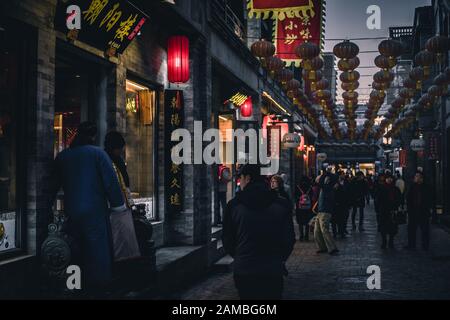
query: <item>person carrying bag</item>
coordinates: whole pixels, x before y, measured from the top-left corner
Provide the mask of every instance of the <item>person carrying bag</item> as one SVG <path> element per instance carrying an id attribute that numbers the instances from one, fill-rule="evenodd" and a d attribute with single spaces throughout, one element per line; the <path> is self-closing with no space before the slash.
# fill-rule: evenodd
<path id="1" fill-rule="evenodd" d="M 141 254 L 138 243 L 135 230 L 132 212 L 130 206 L 130 198 L 129 193 L 125 185 L 124 180 L 122 175 L 114 163 L 113 162 L 113 167 L 118 179 L 121 190 L 125 200 L 126 206 L 125 210 L 111 212 L 110 216 L 111 234 L 113 245 L 114 261 L 117 262 L 141 257 Z"/>

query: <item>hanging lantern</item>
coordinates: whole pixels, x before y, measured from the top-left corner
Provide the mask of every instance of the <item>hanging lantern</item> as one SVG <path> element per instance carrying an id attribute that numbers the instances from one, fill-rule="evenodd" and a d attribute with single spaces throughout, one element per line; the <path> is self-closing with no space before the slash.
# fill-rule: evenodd
<path id="1" fill-rule="evenodd" d="M 266 68 L 268 69 L 272 76 L 274 76 L 276 72 L 280 70 L 284 67 L 285 63 L 279 58 L 275 56 L 274 56 L 267 58 L 265 61 Z"/>
<path id="2" fill-rule="evenodd" d="M 305 70 L 319 70 L 323 68 L 324 63 L 323 59 L 318 56 L 310 60 L 302 60 L 301 65 L 301 67 Z"/>
<path id="3" fill-rule="evenodd" d="M 424 71 L 422 67 L 414 67 L 410 72 L 409 76 L 412 80 L 416 82 L 416 88 L 417 90 L 421 90 L 422 86 L 422 81 L 425 77 Z"/>
<path id="4" fill-rule="evenodd" d="M 294 74 L 291 70 L 284 68 L 281 69 L 276 72 L 276 77 L 278 81 L 280 81 L 282 85 L 286 85 L 286 83 L 294 78 Z"/>
<path id="5" fill-rule="evenodd" d="M 189 79 L 190 74 L 189 63 L 189 39 L 185 36 L 171 36 L 168 40 L 167 58 L 168 74 L 168 81 L 172 83 L 186 83 Z"/>
<path id="6" fill-rule="evenodd" d="M 292 79 L 286 83 L 286 90 L 289 91 L 293 91 L 301 87 L 299 86 L 301 85 L 299 81 L 295 79 Z"/>
<path id="7" fill-rule="evenodd" d="M 348 71 L 355 70 L 360 64 L 360 59 L 357 57 L 352 58 L 347 60 L 342 59 L 338 61 L 338 67 L 340 71 Z"/>
<path id="8" fill-rule="evenodd" d="M 359 83 L 358 81 L 355 81 L 351 82 L 342 82 L 341 84 L 341 88 L 346 91 L 350 91 L 350 92 L 355 90 L 358 89 L 359 85 Z"/>
<path id="9" fill-rule="evenodd" d="M 382 55 L 386 57 L 390 60 L 390 64 L 396 63 L 396 58 L 400 56 L 403 52 L 403 46 L 401 42 L 394 40 L 388 39 L 390 40 L 384 40 L 380 43 L 378 47 L 379 51 Z"/>
<path id="10" fill-rule="evenodd" d="M 418 101 L 417 103 L 423 107 L 428 109 L 432 107 L 434 103 L 434 100 L 432 96 L 427 93 L 423 95 L 422 96 Z"/>
<path id="11" fill-rule="evenodd" d="M 410 78 L 407 78 L 407 79 L 403 81 L 403 85 L 404 87 L 409 89 L 416 90 L 417 85 L 415 81 Z"/>
<path id="12" fill-rule="evenodd" d="M 414 97 L 415 93 L 415 91 L 411 89 L 405 88 L 404 88 L 400 90 L 399 95 L 402 98 L 407 102 L 405 103 L 409 103 L 410 99 Z"/>
<path id="13" fill-rule="evenodd" d="M 250 117 L 252 116 L 253 108 L 252 100 L 251 96 L 248 96 L 244 103 L 240 106 L 240 113 L 242 117 Z"/>
<path id="14" fill-rule="evenodd" d="M 447 91 L 448 83 L 449 81 L 445 73 L 440 73 L 439 75 L 434 78 L 433 83 L 438 86 L 442 87 L 445 93 Z"/>
<path id="15" fill-rule="evenodd" d="M 443 87 L 435 85 L 431 85 L 428 90 L 428 94 L 433 97 L 440 97 L 444 95 L 444 92 Z"/>
<path id="16" fill-rule="evenodd" d="M 347 71 L 341 73 L 340 78 L 341 81 L 346 83 L 351 82 L 357 81 L 360 79 L 360 75 L 358 71 Z"/>
<path id="17" fill-rule="evenodd" d="M 311 42 L 304 42 L 295 48 L 295 52 L 297 56 L 304 60 L 311 60 L 316 57 L 320 54 L 320 48 L 318 45 Z"/>
<path id="18" fill-rule="evenodd" d="M 359 48 L 355 43 L 348 41 L 350 40 L 346 40 L 340 43 L 339 43 L 334 46 L 333 51 L 334 55 L 341 59 L 346 60 L 352 59 L 353 58 L 357 56 L 359 52 Z"/>
<path id="19" fill-rule="evenodd" d="M 435 62 L 435 55 L 427 50 L 423 50 L 416 54 L 416 55 L 414 60 L 416 65 L 423 67 L 424 71 L 424 75 L 427 79 L 430 74 L 430 68 Z"/>
<path id="20" fill-rule="evenodd" d="M 387 57 L 383 55 L 378 55 L 374 60 L 375 65 L 381 69 L 386 70 L 391 69 L 396 65 L 397 61 L 395 58 L 393 59 L 392 60 Z"/>
<path id="21" fill-rule="evenodd" d="M 276 49 L 272 42 L 267 41 L 264 39 L 260 39 L 262 40 L 257 41 L 251 45 L 251 50 L 252 54 L 260 59 L 264 59 L 270 57 L 274 55 Z"/>
<path id="22" fill-rule="evenodd" d="M 324 90 L 329 88 L 329 81 L 326 79 L 322 79 L 316 83 L 316 90 Z"/>
<path id="23" fill-rule="evenodd" d="M 448 52 L 450 46 L 449 43 L 449 38 L 444 36 L 436 35 L 428 40 L 425 45 L 426 49 L 430 52 L 436 54 L 438 62 L 441 63 L 443 59 L 442 59 L 444 54 Z"/>
<path id="24" fill-rule="evenodd" d="M 374 74 L 373 79 L 375 82 L 382 83 L 390 84 L 394 79 L 395 75 L 391 72 L 390 72 L 379 71 Z"/>

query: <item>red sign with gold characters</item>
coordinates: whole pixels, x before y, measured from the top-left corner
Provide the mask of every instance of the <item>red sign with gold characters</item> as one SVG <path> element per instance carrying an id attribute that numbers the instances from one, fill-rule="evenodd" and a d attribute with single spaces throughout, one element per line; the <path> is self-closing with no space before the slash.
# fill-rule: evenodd
<path id="1" fill-rule="evenodd" d="M 283 20 L 278 19 L 274 21 L 274 32 L 273 37 L 276 50 L 275 55 L 284 61 L 285 61 L 288 66 L 293 63 L 296 67 L 300 66 L 301 59 L 295 54 L 295 48 L 306 41 L 315 43 L 321 47 L 322 45 L 322 0 L 313 0 L 313 7 L 307 11 L 307 14 L 300 17 L 288 17 Z"/>
<path id="2" fill-rule="evenodd" d="M 286 62 L 287 66 L 293 64 L 299 68 L 301 60 L 295 53 L 295 48 L 304 42 L 307 41 L 316 43 L 319 47 L 323 48 L 323 42 L 324 26 L 323 19 L 325 7 L 324 0 L 248 0 L 249 18 L 253 17 L 265 19 L 270 18 L 274 20 L 273 33 L 274 44 L 276 48 L 275 55 Z"/>

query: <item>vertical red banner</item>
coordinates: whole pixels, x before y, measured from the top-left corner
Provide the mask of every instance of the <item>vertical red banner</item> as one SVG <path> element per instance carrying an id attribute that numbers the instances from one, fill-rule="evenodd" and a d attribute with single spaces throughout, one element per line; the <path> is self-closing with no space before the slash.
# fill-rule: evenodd
<path id="1" fill-rule="evenodd" d="M 304 13 L 299 17 L 287 17 L 283 20 L 277 19 L 274 22 L 274 32 L 273 36 L 276 49 L 275 55 L 284 61 L 289 65 L 293 63 L 298 67 L 301 61 L 299 57 L 295 53 L 295 48 L 304 42 L 307 41 L 315 43 L 321 47 L 322 45 L 322 17 L 323 7 L 322 0 L 312 0 L 313 7 L 305 13 Z"/>

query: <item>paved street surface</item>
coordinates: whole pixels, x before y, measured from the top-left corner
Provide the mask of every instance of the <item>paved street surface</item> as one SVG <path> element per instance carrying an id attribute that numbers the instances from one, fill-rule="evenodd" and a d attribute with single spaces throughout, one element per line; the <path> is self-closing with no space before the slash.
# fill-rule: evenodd
<path id="1" fill-rule="evenodd" d="M 311 241 L 306 243 L 297 241 L 294 251 L 287 264 L 289 275 L 285 282 L 284 299 L 440 299 L 450 299 L 450 235 L 438 227 L 433 226 L 431 244 L 432 249 L 428 253 L 421 250 L 411 251 L 403 249 L 406 239 L 406 225 L 400 226 L 400 231 L 396 238 L 395 249 L 381 250 L 380 245 L 381 239 L 377 232 L 375 215 L 372 203 L 366 210 L 366 232 L 353 231 L 346 240 L 338 240 L 339 253 L 336 257 L 325 254 L 316 254 L 316 245 Z M 171 297 L 177 299 L 211 300 L 226 299 L 238 299 L 237 293 L 234 286 L 231 272 L 213 272 L 190 288 Z M 366 281 L 369 276 L 365 271 L 369 265 L 378 265 L 381 269 L 381 290 L 371 290 L 367 289 Z M 421 248 L 419 241 L 417 248 Z"/>

